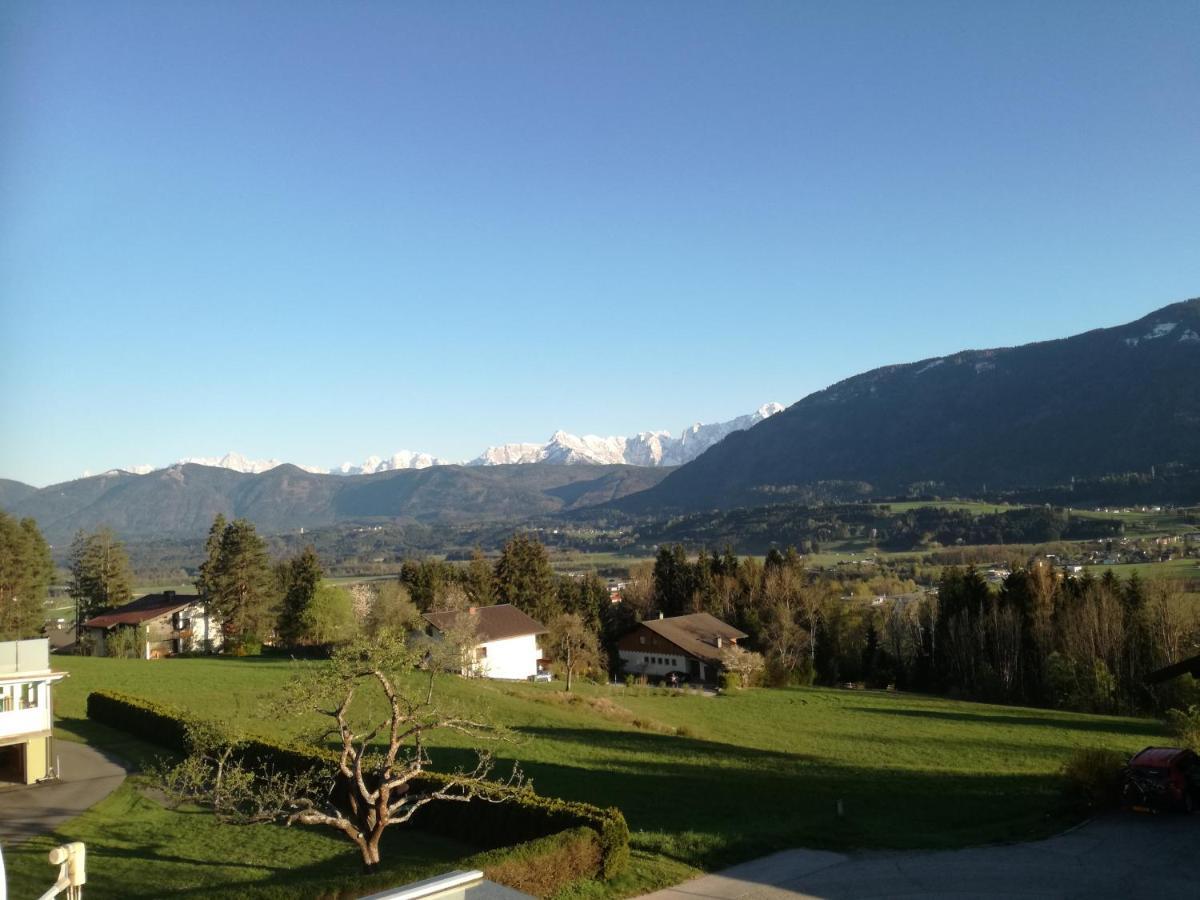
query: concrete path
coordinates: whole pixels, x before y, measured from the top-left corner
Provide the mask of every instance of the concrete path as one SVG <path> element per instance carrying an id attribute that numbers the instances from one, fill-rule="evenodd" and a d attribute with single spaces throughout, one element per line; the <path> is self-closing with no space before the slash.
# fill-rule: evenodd
<path id="1" fill-rule="evenodd" d="M 125 778 L 126 770 L 96 749 L 75 741 L 56 740 L 53 748 L 60 761 L 62 780 L 8 789 L 0 793 L 0 842 L 7 846 L 24 840 L 32 836 L 52 831 L 64 822 L 80 814 L 107 796 L 119 786 Z"/>
<path id="2" fill-rule="evenodd" d="M 975 900 L 998 898 L 1138 898 L 1200 898 L 1200 816 L 1164 815 L 1152 816 L 1127 813 L 1103 817 L 1065 834 L 1037 842 L 934 852 L 868 852 L 848 855 L 822 851 L 788 850 L 645 896 L 644 900 L 781 900 L 785 898 L 821 898 L 825 900 L 861 900 L 865 898 L 971 898 Z"/>

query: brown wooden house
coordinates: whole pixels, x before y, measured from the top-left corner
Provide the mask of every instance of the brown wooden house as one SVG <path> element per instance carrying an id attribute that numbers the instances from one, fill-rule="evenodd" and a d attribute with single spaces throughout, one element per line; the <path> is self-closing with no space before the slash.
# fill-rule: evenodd
<path id="1" fill-rule="evenodd" d="M 685 673 L 692 682 L 715 683 L 720 670 L 722 650 L 746 638 L 746 634 L 707 613 L 697 613 L 688 615 L 647 620 L 617 642 L 623 671 L 627 674 L 643 675 L 651 679 L 661 679 L 674 672 Z"/>

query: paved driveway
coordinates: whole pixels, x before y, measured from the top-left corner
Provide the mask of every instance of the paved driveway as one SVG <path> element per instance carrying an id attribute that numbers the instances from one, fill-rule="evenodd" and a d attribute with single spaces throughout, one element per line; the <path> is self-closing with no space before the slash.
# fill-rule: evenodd
<path id="1" fill-rule="evenodd" d="M 0 791 L 0 842 L 7 846 L 32 836 L 52 831 L 64 822 L 80 814 L 107 796 L 121 784 L 126 774 L 125 769 L 92 747 L 74 741 L 56 740 L 53 745 L 60 762 L 62 780 Z"/>
<path id="2" fill-rule="evenodd" d="M 789 850 L 645 896 L 654 900 L 698 900 L 705 897 L 726 900 L 781 900 L 785 898 L 823 898 L 827 900 L 859 900 L 863 898 L 972 898 L 978 900 L 997 898 L 1188 898 L 1200 898 L 1200 816 L 1165 815 L 1146 816 L 1129 813 L 1103 817 L 1065 834 L 1038 842 L 934 852 L 868 852 L 848 855 L 821 851 Z"/>

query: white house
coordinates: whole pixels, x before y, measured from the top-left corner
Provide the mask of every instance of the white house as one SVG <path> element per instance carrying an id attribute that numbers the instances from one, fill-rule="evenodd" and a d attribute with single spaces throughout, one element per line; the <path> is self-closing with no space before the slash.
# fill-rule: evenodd
<path id="1" fill-rule="evenodd" d="M 40 639 L 0 642 L 0 783 L 31 784 L 53 775 L 51 688 L 53 684 L 65 677 L 65 673 L 55 673 L 50 670 L 48 640 Z"/>
<path id="2" fill-rule="evenodd" d="M 456 628 L 460 623 L 473 628 L 476 640 L 471 655 L 471 667 L 464 670 L 463 674 L 502 679 L 527 679 L 538 673 L 541 655 L 536 637 L 547 632 L 544 626 L 510 603 L 486 607 L 472 607 L 464 611 L 429 612 L 423 617 L 438 634 Z M 465 624 L 462 617 L 469 617 Z"/>
<path id="3" fill-rule="evenodd" d="M 158 594 L 148 594 L 129 603 L 89 619 L 83 625 L 85 635 L 93 639 L 94 655 L 106 656 L 105 643 L 121 629 L 135 629 L 142 655 L 147 659 L 164 657 L 180 653 L 207 650 L 219 650 L 223 643 L 223 632 L 219 618 L 208 614 L 198 595 L 177 594 L 172 590 Z"/>

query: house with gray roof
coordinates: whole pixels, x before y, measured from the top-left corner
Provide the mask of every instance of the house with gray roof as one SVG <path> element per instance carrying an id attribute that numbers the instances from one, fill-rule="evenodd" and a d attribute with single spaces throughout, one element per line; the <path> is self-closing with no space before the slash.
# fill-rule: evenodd
<path id="1" fill-rule="evenodd" d="M 674 672 L 685 673 L 692 682 L 715 683 L 720 670 L 722 651 L 748 636 L 708 613 L 695 613 L 687 615 L 643 621 L 638 627 L 618 641 L 618 651 L 625 674 L 643 675 L 652 680 L 662 679 Z"/>

